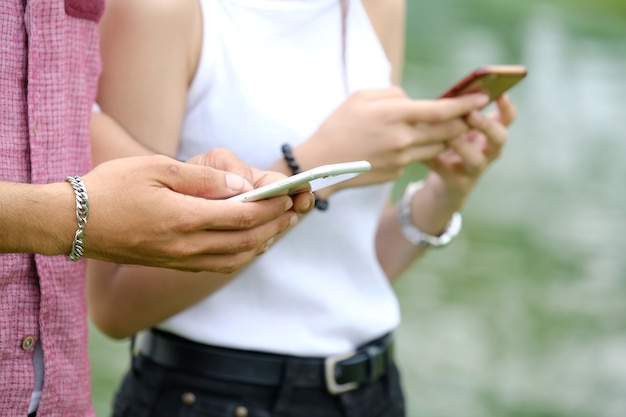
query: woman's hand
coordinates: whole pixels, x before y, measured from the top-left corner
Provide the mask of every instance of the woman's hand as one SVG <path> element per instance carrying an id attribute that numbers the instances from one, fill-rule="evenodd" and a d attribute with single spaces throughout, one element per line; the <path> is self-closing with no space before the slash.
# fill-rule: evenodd
<path id="1" fill-rule="evenodd" d="M 473 111 L 467 116 L 466 120 L 471 130 L 464 134 L 450 141 L 446 150 L 430 160 L 423 163 L 432 171 L 427 180 L 427 185 L 437 187 L 440 193 L 445 192 L 446 198 L 450 200 L 457 200 L 461 203 L 476 184 L 479 179 L 489 166 L 500 156 L 508 136 L 508 126 L 515 120 L 516 110 L 508 96 L 504 95 L 496 100 L 497 110 L 487 116 L 479 111 Z"/>
<path id="2" fill-rule="evenodd" d="M 467 95 L 459 98 L 431 100 L 412 100 L 400 88 L 392 87 L 384 89 L 360 91 L 352 94 L 329 116 L 310 139 L 296 148 L 294 152 L 303 169 L 327 163 L 366 160 L 372 164 L 371 171 L 354 179 L 334 186 L 334 190 L 351 186 L 365 185 L 384 182 L 398 178 L 409 163 L 432 160 L 446 149 L 447 143 L 469 131 L 470 127 L 464 120 L 464 116 L 483 107 L 487 102 L 487 96 L 480 94 Z"/>
<path id="3" fill-rule="evenodd" d="M 230 150 L 223 148 L 215 148 L 210 151 L 192 158 L 187 162 L 214 168 L 223 171 L 232 173 L 238 176 L 231 180 L 237 181 L 238 178 L 243 179 L 241 186 L 241 192 L 246 192 L 286 178 L 284 174 L 274 171 L 266 171 L 251 167 L 240 159 Z M 308 213 L 312 208 L 314 204 L 314 197 L 309 188 L 301 192 L 290 196 L 293 201 L 293 206 L 292 210 L 301 215 Z M 227 198 L 233 195 L 232 193 L 220 194 L 214 194 L 224 192 L 224 190 L 213 190 L 212 198 Z"/>
<path id="4" fill-rule="evenodd" d="M 423 162 L 431 171 L 426 178 L 424 186 L 414 194 L 410 203 L 412 222 L 422 232 L 432 235 L 441 235 L 454 212 L 460 210 L 469 194 L 489 165 L 498 158 L 506 141 L 508 133 L 507 126 L 515 119 L 515 109 L 508 97 L 504 96 L 497 100 L 497 111 L 487 116 L 475 109 L 465 117 L 468 131 L 450 140 L 445 150 L 429 160 Z M 390 279 L 395 279 L 424 252 L 424 247 L 412 245 L 402 236 L 398 219 L 397 207 L 388 206 L 382 215 L 377 237 L 377 254 L 381 265 Z"/>

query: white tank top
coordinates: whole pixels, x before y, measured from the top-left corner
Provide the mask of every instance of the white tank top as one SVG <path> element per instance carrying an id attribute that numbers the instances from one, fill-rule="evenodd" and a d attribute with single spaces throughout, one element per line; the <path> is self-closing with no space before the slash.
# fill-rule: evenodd
<path id="1" fill-rule="evenodd" d="M 282 157 L 281 146 L 285 142 L 295 146 L 309 137 L 323 121 L 345 98 L 348 91 L 390 86 L 390 66 L 360 0 L 350 0 L 346 24 L 346 87 L 342 54 L 342 21 L 339 0 L 201 0 L 204 29 L 202 53 L 198 69 L 189 92 L 179 157 L 185 159 L 215 147 L 227 147 L 252 166 L 267 168 Z M 339 191 L 331 197 L 329 210 L 325 212 L 315 210 L 226 286 L 211 296 L 160 324 L 160 328 L 203 343 L 236 348 L 306 356 L 320 356 L 344 352 L 394 329 L 400 320 L 396 296 L 377 261 L 374 244 L 380 213 L 391 189 L 391 183 Z"/>

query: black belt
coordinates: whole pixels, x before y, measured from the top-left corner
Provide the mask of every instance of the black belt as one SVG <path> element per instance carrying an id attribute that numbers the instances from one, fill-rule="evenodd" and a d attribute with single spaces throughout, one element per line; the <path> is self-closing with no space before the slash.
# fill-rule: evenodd
<path id="1" fill-rule="evenodd" d="M 388 371 L 393 355 L 393 338 L 390 334 L 365 345 L 350 353 L 322 358 L 306 358 L 223 348 L 201 344 L 158 330 L 153 329 L 140 337 L 138 341 L 138 349 L 140 354 L 163 366 L 170 367 L 183 372 L 201 375 L 217 379 L 268 386 L 279 386 L 283 380 L 287 363 L 293 372 L 290 376 L 290 381 L 294 386 L 304 388 L 324 388 L 332 394 L 339 394 L 356 388 L 360 385 L 376 381 Z"/>

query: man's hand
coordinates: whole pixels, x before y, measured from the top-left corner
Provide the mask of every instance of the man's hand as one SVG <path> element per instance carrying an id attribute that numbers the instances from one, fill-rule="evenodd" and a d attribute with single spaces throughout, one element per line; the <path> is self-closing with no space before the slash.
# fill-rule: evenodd
<path id="1" fill-rule="evenodd" d="M 182 163 L 164 156 L 148 156 L 113 160 L 102 164 L 83 177 L 89 196 L 89 217 L 85 232 L 85 257 L 118 263 L 137 264 L 195 271 L 206 270 L 226 273 L 233 272 L 267 249 L 273 238 L 297 221 L 297 215 L 291 210 L 294 205 L 292 198 L 283 196 L 257 202 L 244 203 L 210 198 L 225 198 L 242 192 L 252 186 L 245 177 L 206 166 Z M 247 177 L 244 167 L 233 168 L 232 161 L 219 166 L 227 166 Z M 299 205 L 306 205 L 307 195 L 295 198 Z"/>

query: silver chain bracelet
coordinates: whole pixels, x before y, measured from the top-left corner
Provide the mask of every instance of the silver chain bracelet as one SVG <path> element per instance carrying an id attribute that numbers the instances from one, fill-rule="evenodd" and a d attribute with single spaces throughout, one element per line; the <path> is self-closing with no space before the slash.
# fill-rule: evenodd
<path id="1" fill-rule="evenodd" d="M 76 198 L 76 217 L 78 225 L 72 245 L 72 249 L 69 255 L 69 259 L 74 262 L 79 261 L 84 252 L 84 245 L 83 241 L 84 237 L 84 230 L 86 226 L 89 208 L 88 203 L 88 197 L 86 188 L 80 176 L 71 176 L 66 178 L 66 181 L 72 185 Z"/>

